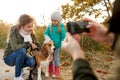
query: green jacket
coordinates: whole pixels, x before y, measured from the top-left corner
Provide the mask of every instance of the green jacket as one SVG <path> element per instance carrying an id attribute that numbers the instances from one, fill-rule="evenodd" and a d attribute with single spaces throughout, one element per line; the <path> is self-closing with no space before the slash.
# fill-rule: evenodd
<path id="1" fill-rule="evenodd" d="M 52 39 L 56 48 L 60 48 L 61 46 L 61 42 L 64 40 L 66 31 L 64 25 L 65 24 L 60 23 L 60 27 L 61 31 L 62 32 L 58 33 L 58 27 L 57 26 L 49 25 L 48 26 L 45 31 L 44 34 L 44 36 L 49 36 L 51 39 L 51 41 Z M 53 31 L 50 31 L 50 27 L 52 30 Z"/>
<path id="2" fill-rule="evenodd" d="M 19 25 L 14 25 L 16 26 L 11 27 L 9 35 L 9 39 L 6 47 L 4 50 L 4 53 L 3 58 L 10 54 L 11 54 L 11 52 L 15 51 L 21 48 L 26 48 L 30 46 L 31 45 L 27 42 L 26 41 L 25 43 L 23 38 L 19 33 L 18 29 L 16 27 Z M 35 35 L 31 34 L 32 39 L 34 43 L 37 41 Z"/>
<path id="3" fill-rule="evenodd" d="M 73 66 L 73 70 L 72 68 L 73 72 L 73 80 L 98 80 L 94 73 L 93 72 L 91 67 L 90 66 L 89 62 L 87 60 L 81 59 L 76 59 L 78 60 L 74 61 Z"/>

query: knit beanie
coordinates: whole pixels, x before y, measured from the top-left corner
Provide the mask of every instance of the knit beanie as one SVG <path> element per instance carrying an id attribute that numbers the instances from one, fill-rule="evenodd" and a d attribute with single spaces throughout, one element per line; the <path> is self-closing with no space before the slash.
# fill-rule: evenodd
<path id="1" fill-rule="evenodd" d="M 61 22 L 62 21 L 62 17 L 59 11 L 54 11 L 51 15 L 51 19 L 57 20 L 57 21 Z"/>

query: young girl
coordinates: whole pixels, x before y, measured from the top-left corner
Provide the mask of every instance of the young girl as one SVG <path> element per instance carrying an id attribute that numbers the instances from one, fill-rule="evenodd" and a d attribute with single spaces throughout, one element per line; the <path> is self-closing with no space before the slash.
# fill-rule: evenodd
<path id="1" fill-rule="evenodd" d="M 27 54 L 25 53 L 27 53 L 26 49 L 31 46 L 32 46 L 32 50 L 33 49 L 37 48 L 36 44 L 37 42 L 34 34 L 33 33 L 33 18 L 26 14 L 22 14 L 24 15 L 21 15 L 18 21 L 20 22 L 16 25 L 13 26 L 13 28 L 12 26 L 9 34 L 9 38 L 8 43 L 5 49 L 3 59 L 4 57 L 4 61 L 7 65 L 12 66 L 16 65 L 15 66 L 15 76 L 14 80 L 25 80 L 22 77 L 22 71 L 23 67 L 29 67 L 34 66 L 35 62 L 34 58 L 29 56 L 27 56 Z"/>
<path id="2" fill-rule="evenodd" d="M 50 63 L 49 68 L 49 73 L 52 74 L 53 77 L 57 77 L 60 73 L 59 61 L 59 57 L 58 56 L 60 51 L 61 43 L 63 40 L 64 40 L 66 31 L 64 27 L 64 24 L 61 23 L 62 17 L 59 11 L 56 11 L 52 13 L 51 16 L 51 20 L 52 24 L 48 25 L 48 26 L 45 31 L 44 34 L 45 39 L 51 39 L 53 41 L 56 48 L 53 58 L 53 61 Z"/>

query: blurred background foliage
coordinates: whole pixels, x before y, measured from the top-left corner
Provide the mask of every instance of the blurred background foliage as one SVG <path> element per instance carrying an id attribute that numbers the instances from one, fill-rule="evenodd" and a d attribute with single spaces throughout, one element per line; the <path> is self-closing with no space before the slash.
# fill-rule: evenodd
<path id="1" fill-rule="evenodd" d="M 83 16 L 87 15 L 89 16 L 93 15 L 95 18 L 96 19 L 102 18 L 103 20 L 102 24 L 107 25 L 106 21 L 110 18 L 112 9 L 112 4 L 110 0 L 71 0 L 70 2 L 64 5 L 63 5 L 59 8 L 58 9 L 62 11 L 63 21 L 64 19 L 65 29 L 66 27 L 66 22 L 70 21 L 70 20 L 74 21 L 78 21 L 82 19 L 83 17 Z M 81 38 L 81 43 L 80 43 L 82 48 L 86 51 L 89 51 L 94 52 L 99 51 L 103 52 L 110 51 L 111 49 L 109 45 L 104 45 L 101 43 L 96 42 L 87 37 L 83 36 L 80 33 L 80 35 L 82 39 Z M 9 24 L 1 20 L 0 21 L 0 48 L 5 48 L 7 40 L 7 38 L 10 28 L 13 24 Z M 41 26 L 36 24 L 34 28 L 35 33 L 39 42 L 42 44 L 44 40 L 44 36 L 43 36 L 45 29 L 47 25 Z M 66 56 L 63 55 L 65 55 L 67 54 L 63 51 L 61 51 L 60 58 L 62 59 L 62 57 L 63 59 L 66 58 L 67 57 L 68 59 L 65 60 L 71 60 L 71 57 L 70 57 L 68 58 L 68 55 Z M 106 13 L 106 15 L 102 14 L 105 13 Z M 63 56 L 65 57 L 64 58 L 63 57 Z M 98 5 L 100 6 L 97 6 Z"/>
<path id="2" fill-rule="evenodd" d="M 103 18 L 105 22 L 108 18 L 110 18 L 112 7 L 112 3 L 113 3 L 112 1 L 114 0 L 70 0 L 72 1 L 66 4 L 67 5 L 62 5 L 60 9 L 62 10 L 63 14 L 64 15 L 62 15 L 65 20 L 71 20 L 76 21 L 80 20 L 86 15 L 90 16 L 94 16 L 96 19 L 99 18 Z M 104 13 L 106 14 L 103 14 Z"/>

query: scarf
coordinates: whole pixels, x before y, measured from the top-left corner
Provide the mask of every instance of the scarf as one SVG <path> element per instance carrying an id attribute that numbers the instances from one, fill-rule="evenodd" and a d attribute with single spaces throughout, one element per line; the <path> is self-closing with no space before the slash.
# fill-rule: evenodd
<path id="1" fill-rule="evenodd" d="M 24 38 L 24 42 L 27 42 L 32 43 L 32 39 L 30 34 L 32 33 L 28 33 L 26 32 L 21 28 L 19 31 L 20 35 Z"/>

